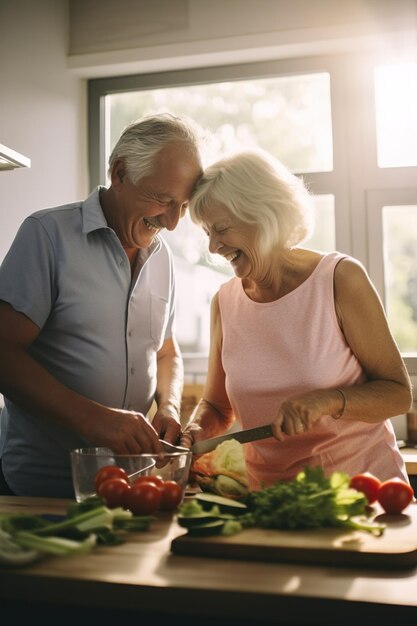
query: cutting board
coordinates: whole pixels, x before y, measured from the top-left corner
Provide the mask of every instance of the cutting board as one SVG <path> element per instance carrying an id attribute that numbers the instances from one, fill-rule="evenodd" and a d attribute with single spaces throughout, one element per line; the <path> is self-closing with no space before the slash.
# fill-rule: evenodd
<path id="1" fill-rule="evenodd" d="M 324 528 L 309 530 L 286 531 L 251 528 L 231 536 L 191 537 L 185 533 L 172 540 L 171 549 L 174 554 L 275 562 L 294 562 L 306 564 L 324 564 L 346 566 L 361 566 L 387 568 L 410 567 L 417 565 L 417 504 L 410 504 L 403 514 L 394 516 L 379 514 L 374 518 L 377 522 L 387 524 L 383 535 L 378 537 L 362 531 L 356 531 L 340 528 Z"/>

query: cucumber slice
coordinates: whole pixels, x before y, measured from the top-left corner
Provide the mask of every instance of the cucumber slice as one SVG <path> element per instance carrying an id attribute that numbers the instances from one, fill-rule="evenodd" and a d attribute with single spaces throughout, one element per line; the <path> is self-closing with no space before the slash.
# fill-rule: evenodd
<path id="1" fill-rule="evenodd" d="M 188 535 L 193 536 L 200 536 L 198 537 L 205 536 L 216 535 L 220 534 L 226 522 L 219 520 L 208 522 L 208 523 L 201 524 L 188 528 Z"/>
<path id="2" fill-rule="evenodd" d="M 203 514 L 198 514 L 191 516 L 186 516 L 178 514 L 176 518 L 179 525 L 185 528 L 190 528 L 194 526 L 209 523 L 213 521 L 217 521 L 220 517 L 209 513 L 201 513 Z"/>
<path id="3" fill-rule="evenodd" d="M 195 497 L 205 511 L 210 510 L 215 505 L 217 505 L 222 513 L 226 513 L 236 515 L 240 515 L 247 512 L 247 507 L 244 503 L 218 495 L 209 493 L 196 494 Z"/>

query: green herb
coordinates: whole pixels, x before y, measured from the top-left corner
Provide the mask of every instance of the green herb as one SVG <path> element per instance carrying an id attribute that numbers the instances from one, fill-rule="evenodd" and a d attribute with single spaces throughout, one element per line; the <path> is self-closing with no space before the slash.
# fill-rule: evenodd
<path id="1" fill-rule="evenodd" d="M 309 529 L 323 527 L 342 527 L 369 532 L 376 535 L 382 535 L 385 526 L 367 520 L 367 500 L 364 494 L 349 487 L 350 476 L 341 472 L 334 472 L 327 479 L 321 467 L 306 467 L 293 481 L 280 481 L 271 486 L 250 493 L 246 499 L 247 512 L 236 515 L 230 514 L 226 515 L 220 511 L 219 506 L 208 506 L 210 502 L 200 501 L 196 498 L 183 503 L 178 509 L 178 522 L 183 526 L 189 528 L 189 532 L 197 533 L 199 524 L 205 528 L 205 535 L 210 534 L 207 522 L 207 517 L 214 521 L 221 520 L 225 522 L 221 531 L 221 535 L 234 535 L 245 528 L 256 527 L 271 529 Z M 233 499 L 228 510 L 233 510 Z M 219 531 L 213 526 L 213 535 Z"/>
<path id="2" fill-rule="evenodd" d="M 262 528 L 289 529 L 301 529 L 340 526 L 370 532 L 377 535 L 382 535 L 385 526 L 360 519 L 352 519 L 367 516 L 367 500 L 363 494 L 349 487 L 349 476 L 341 472 L 334 472 L 327 479 L 321 467 L 310 468 L 306 467 L 293 481 L 280 481 L 271 486 L 251 493 L 248 499 L 248 507 L 254 518 L 255 525 Z"/>

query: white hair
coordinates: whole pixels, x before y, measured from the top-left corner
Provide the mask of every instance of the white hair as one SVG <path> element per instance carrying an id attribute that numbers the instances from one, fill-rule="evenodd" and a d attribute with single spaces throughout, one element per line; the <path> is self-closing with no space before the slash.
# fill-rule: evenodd
<path id="1" fill-rule="evenodd" d="M 167 112 L 141 118 L 133 122 L 126 127 L 113 149 L 109 159 L 108 175 L 110 176 L 114 163 L 119 159 L 123 160 L 126 172 L 130 180 L 135 184 L 143 177 L 149 175 L 152 171 L 155 158 L 158 152 L 168 144 L 174 142 L 183 142 L 198 159 L 199 153 L 204 141 L 204 132 L 192 119 L 185 117 L 177 117 Z"/>
<path id="2" fill-rule="evenodd" d="M 265 251 L 270 251 L 272 247 L 289 248 L 300 243 L 310 232 L 312 221 L 312 199 L 302 180 L 294 175 L 279 161 L 263 150 L 252 150 L 235 154 L 224 158 L 209 166 L 197 184 L 190 202 L 190 215 L 193 222 L 201 225 L 210 213 L 210 208 L 220 204 L 224 206 L 230 213 L 241 221 L 254 226 Z"/>

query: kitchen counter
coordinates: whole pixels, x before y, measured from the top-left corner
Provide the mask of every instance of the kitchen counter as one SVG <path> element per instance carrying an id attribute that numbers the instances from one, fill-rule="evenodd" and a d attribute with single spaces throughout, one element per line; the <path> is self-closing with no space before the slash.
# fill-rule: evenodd
<path id="1" fill-rule="evenodd" d="M 149 618 L 153 626 L 167 622 L 168 617 L 180 617 L 182 625 L 229 624 L 329 624 L 375 623 L 382 624 L 417 618 L 417 568 L 395 570 L 352 568 L 328 566 L 254 562 L 176 555 L 170 552 L 171 540 L 185 532 L 176 523 L 172 515 L 165 514 L 153 523 L 149 532 L 131 534 L 125 544 L 112 547 L 98 547 L 88 554 L 65 557 L 52 557 L 25 568 L 0 568 L 0 601 L 2 617 L 8 609 L 15 618 L 26 610 L 26 617 L 35 618 L 37 611 L 43 620 L 55 611 L 56 616 L 92 616 L 96 624 L 107 618 L 112 622 L 120 617 Z M 64 512 L 69 501 L 61 500 L 0 496 L 0 512 L 10 511 L 58 514 Z M 407 508 L 408 515 L 417 520 L 417 503 Z"/>
<path id="2" fill-rule="evenodd" d="M 399 449 L 404 459 L 408 475 L 410 476 L 417 476 L 417 448 L 406 447 Z"/>

